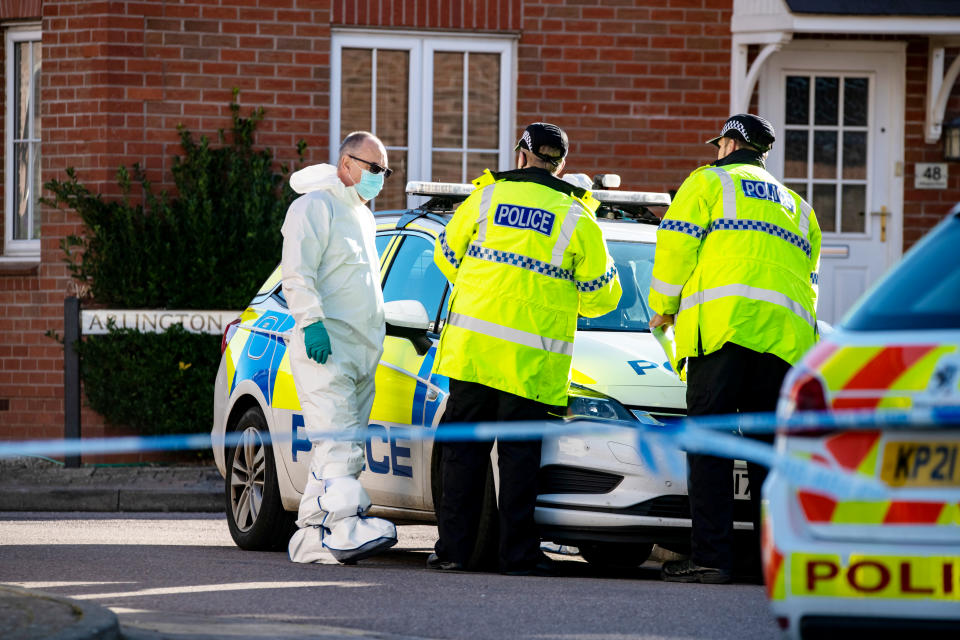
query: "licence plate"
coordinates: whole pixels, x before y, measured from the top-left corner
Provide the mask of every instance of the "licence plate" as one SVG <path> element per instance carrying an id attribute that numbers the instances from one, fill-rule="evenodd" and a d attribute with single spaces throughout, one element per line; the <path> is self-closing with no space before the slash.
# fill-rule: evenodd
<path id="1" fill-rule="evenodd" d="M 741 500 L 750 500 L 750 491 L 749 480 L 746 468 L 742 468 L 735 466 L 733 471 L 734 477 L 734 498 Z"/>
<path id="2" fill-rule="evenodd" d="M 897 487 L 955 487 L 960 485 L 960 442 L 944 442 L 929 441 L 925 442 L 890 442 L 885 445 L 880 478 L 889 485 Z"/>

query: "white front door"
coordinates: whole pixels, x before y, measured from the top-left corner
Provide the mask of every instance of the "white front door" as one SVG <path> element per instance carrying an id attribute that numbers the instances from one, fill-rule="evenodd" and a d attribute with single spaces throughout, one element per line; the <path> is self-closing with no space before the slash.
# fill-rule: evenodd
<path id="1" fill-rule="evenodd" d="M 803 40 L 787 44 L 766 63 L 759 87 L 759 112 L 774 124 L 778 137 L 768 159 L 768 169 L 813 206 L 823 234 L 819 280 L 818 318 L 835 324 L 869 286 L 902 255 L 904 73 L 905 52 L 903 43 Z"/>

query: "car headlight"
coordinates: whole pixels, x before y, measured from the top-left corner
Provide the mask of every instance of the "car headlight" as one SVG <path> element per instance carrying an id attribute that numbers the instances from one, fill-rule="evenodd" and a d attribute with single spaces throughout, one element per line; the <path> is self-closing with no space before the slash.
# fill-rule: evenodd
<path id="1" fill-rule="evenodd" d="M 600 420 L 615 420 L 636 422 L 637 418 L 620 403 L 616 400 L 603 394 L 577 384 L 571 384 L 568 396 L 567 419 L 582 418 Z"/>

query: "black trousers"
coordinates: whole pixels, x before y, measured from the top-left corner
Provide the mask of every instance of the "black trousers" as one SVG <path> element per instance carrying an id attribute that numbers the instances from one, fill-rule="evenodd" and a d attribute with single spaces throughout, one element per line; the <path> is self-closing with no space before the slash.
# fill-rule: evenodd
<path id="1" fill-rule="evenodd" d="M 775 410 L 781 384 L 791 365 L 773 354 L 759 353 L 732 343 L 728 343 L 719 350 L 708 355 L 688 359 L 687 405 L 689 416 L 728 414 L 740 412 L 767 412 Z M 733 460 L 705 455 L 688 454 L 688 489 L 692 516 L 691 558 L 697 565 L 733 570 Z M 768 470 L 761 465 L 748 463 L 749 485 L 755 535 L 759 540 L 761 491 Z M 771 434 L 751 437 L 772 443 Z M 757 544 L 754 552 L 760 552 Z"/>
<path id="2" fill-rule="evenodd" d="M 444 442 L 434 446 L 441 446 L 443 492 L 436 510 L 439 538 L 435 548 L 437 555 L 443 560 L 459 562 L 467 566 L 476 541 L 488 464 L 493 441 L 477 442 Z M 541 443 L 538 439 L 531 441 L 498 440 L 499 488 L 499 567 L 501 571 L 530 569 L 539 559 L 539 536 L 533 519 L 537 494 L 537 476 L 540 466 Z M 437 429 L 443 429 L 444 423 L 495 421 L 545 420 L 550 418 L 548 411 L 558 412 L 558 408 L 494 389 L 481 384 L 450 379 L 450 391 L 445 412 Z"/>

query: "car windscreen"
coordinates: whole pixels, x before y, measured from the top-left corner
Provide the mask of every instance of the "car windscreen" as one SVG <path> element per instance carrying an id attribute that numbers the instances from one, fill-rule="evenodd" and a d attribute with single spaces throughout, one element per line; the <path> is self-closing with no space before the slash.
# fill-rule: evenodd
<path id="1" fill-rule="evenodd" d="M 953 216 L 948 221 L 934 230 L 906 256 L 901 264 L 892 271 L 861 302 L 842 323 L 844 328 L 855 331 L 938 329 L 960 329 L 960 225 L 960 218 Z"/>
<path id="2" fill-rule="evenodd" d="M 651 280 L 655 250 L 655 245 L 650 243 L 618 241 L 608 241 L 608 247 L 616 265 L 623 293 L 616 309 L 602 316 L 595 318 L 578 318 L 578 330 L 591 331 L 649 331 L 648 323 L 653 314 L 647 303 Z"/>

